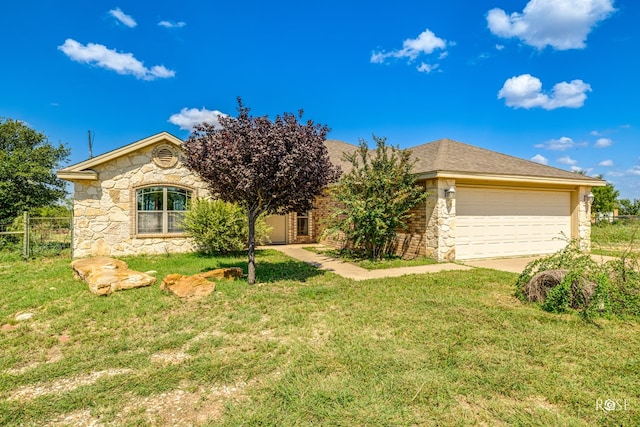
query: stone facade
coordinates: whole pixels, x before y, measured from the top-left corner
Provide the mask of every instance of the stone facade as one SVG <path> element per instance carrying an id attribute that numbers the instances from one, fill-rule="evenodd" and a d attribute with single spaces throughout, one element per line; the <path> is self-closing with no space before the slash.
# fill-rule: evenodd
<path id="1" fill-rule="evenodd" d="M 426 182 L 426 188 L 430 195 L 427 201 L 426 242 L 426 256 L 441 262 L 450 261 L 454 261 L 456 258 L 455 248 L 456 234 L 455 217 L 456 219 L 456 202 L 455 197 L 449 198 L 444 198 L 445 190 L 455 186 L 455 180 L 449 179 L 433 179 Z"/>
<path id="2" fill-rule="evenodd" d="M 140 254 L 160 254 L 193 251 L 195 247 L 191 239 L 184 234 L 174 233 L 144 234 L 138 233 L 136 191 L 148 187 L 176 187 L 190 191 L 192 199 L 209 196 L 205 184 L 179 162 L 181 140 L 167 133 L 161 133 L 124 147 L 59 171 L 59 176 L 74 182 L 74 234 L 73 243 L 74 257 L 135 255 Z M 458 185 L 480 184 L 487 187 L 498 186 L 519 177 L 512 177 L 489 180 L 483 177 L 461 177 L 456 174 L 455 178 L 433 178 L 420 181 L 429 195 L 425 202 L 413 208 L 405 230 L 400 230 L 395 245 L 395 253 L 406 258 L 425 256 L 443 262 L 456 260 L 456 199 L 445 197 L 445 191 Z M 277 237 L 289 243 L 311 243 L 320 241 L 341 248 L 345 243 L 343 236 L 327 236 L 323 234 L 326 227 L 325 219 L 329 218 L 335 205 L 327 192 L 315 200 L 314 208 L 306 218 L 298 218 L 299 214 L 288 214 L 284 219 L 284 238 L 282 234 Z M 586 201 L 591 189 L 588 183 L 551 182 L 551 188 L 571 192 L 571 237 L 583 251 L 590 251 L 590 206 Z M 304 221 L 308 226 L 308 233 L 299 233 L 298 220 Z M 515 182 L 523 189 L 530 188 L 531 183 Z"/>
<path id="3" fill-rule="evenodd" d="M 159 254 L 192 251 L 194 247 L 191 240 L 183 234 L 151 235 L 137 235 L 136 230 L 136 190 L 143 187 L 154 186 L 174 186 L 192 191 L 192 197 L 205 197 L 207 193 L 204 184 L 199 180 L 178 161 L 173 167 L 163 168 L 153 161 L 154 146 L 149 146 L 97 166 L 93 169 L 98 173 L 99 180 L 79 180 L 74 182 L 74 228 L 73 249 L 74 257 L 83 257 L 93 255 L 116 256 L 140 254 Z"/>
<path id="4" fill-rule="evenodd" d="M 578 228 L 573 230 L 573 238 L 576 239 L 579 249 L 585 252 L 590 252 L 591 248 L 591 206 L 585 200 L 591 192 L 591 187 L 579 187 L 577 193 L 577 201 L 572 200 L 572 205 L 577 206 L 574 210 L 574 215 L 578 218 L 573 218 L 573 222 Z"/>

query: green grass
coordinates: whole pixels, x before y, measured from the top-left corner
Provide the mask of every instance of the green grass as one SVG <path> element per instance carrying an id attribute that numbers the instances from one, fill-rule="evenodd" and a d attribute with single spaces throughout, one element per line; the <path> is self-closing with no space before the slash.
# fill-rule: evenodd
<path id="1" fill-rule="evenodd" d="M 68 258 L 6 263 L 0 270 L 0 325 L 10 325 L 0 330 L 0 426 L 79 425 L 78 420 L 62 422 L 68 416 L 105 425 L 158 426 L 166 425 L 281 426 L 541 425 L 576 426 L 640 424 L 640 325 L 636 322 L 603 319 L 589 324 L 574 314 L 554 315 L 518 301 L 512 294 L 516 275 L 483 269 L 354 282 L 290 259 L 272 249 L 258 252 L 258 285 L 248 286 L 245 280 L 219 282 L 214 293 L 199 301 L 183 301 L 160 291 L 158 285 L 96 297 L 83 284 L 72 279 Z M 127 258 L 130 267 L 141 271 L 156 270 L 159 278 L 168 273 L 193 274 L 210 268 L 247 265 L 244 255 L 210 258 L 191 255 Z M 610 398 L 627 405 L 627 410 L 604 411 L 596 405 Z M 21 311 L 34 313 L 33 319 L 18 323 L 14 316 Z"/>
<path id="2" fill-rule="evenodd" d="M 615 256 L 619 256 L 626 252 L 638 252 L 640 248 L 640 221 L 628 220 L 620 220 L 611 224 L 605 221 L 592 225 L 591 230 L 592 251 L 597 254 Z"/>
<path id="3" fill-rule="evenodd" d="M 303 249 L 316 253 L 325 255 L 348 262 L 368 270 L 385 269 L 392 268 L 416 266 L 424 265 L 437 264 L 437 261 L 430 258 L 422 257 L 411 259 L 404 259 L 398 256 L 392 256 L 379 260 L 373 260 L 362 257 L 355 253 L 328 247 L 308 246 Z"/>

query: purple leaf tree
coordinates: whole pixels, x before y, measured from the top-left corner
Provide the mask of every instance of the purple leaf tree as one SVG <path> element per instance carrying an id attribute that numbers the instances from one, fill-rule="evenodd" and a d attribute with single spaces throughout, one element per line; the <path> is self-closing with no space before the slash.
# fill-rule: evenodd
<path id="1" fill-rule="evenodd" d="M 267 116 L 257 117 L 249 115 L 250 109 L 243 105 L 242 100 L 238 97 L 238 117 L 219 116 L 219 127 L 204 123 L 196 126 L 193 132 L 184 144 L 184 164 L 205 182 L 214 197 L 238 204 L 247 211 L 249 232 L 248 243 L 248 284 L 255 284 L 255 221 L 262 214 L 284 214 L 292 212 L 304 212 L 312 209 L 314 200 L 331 183 L 338 179 L 340 172 L 339 168 L 331 164 L 324 142 L 329 129 L 326 125 L 315 124 L 311 119 L 301 124 L 302 110 L 296 115 L 287 112 L 271 121 Z"/>

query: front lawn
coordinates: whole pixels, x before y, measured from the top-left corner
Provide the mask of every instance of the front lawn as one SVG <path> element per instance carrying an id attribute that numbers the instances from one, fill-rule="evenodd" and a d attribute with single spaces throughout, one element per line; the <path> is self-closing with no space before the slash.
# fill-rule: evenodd
<path id="1" fill-rule="evenodd" d="M 198 301 L 182 301 L 160 291 L 158 285 L 97 297 L 72 278 L 68 259 L 0 261 L 0 425 L 19 426 L 106 425 L 166 426 L 181 425 L 365 426 L 392 425 L 640 425 L 640 326 L 637 322 L 599 319 L 589 324 L 575 314 L 555 315 L 518 301 L 513 295 L 516 274 L 480 269 L 355 282 L 291 259 L 273 250 L 258 251 L 258 284 L 250 287 L 245 280 L 219 283 L 213 295 Z M 209 258 L 191 255 L 126 258 L 131 268 L 142 271 L 156 270 L 158 279 L 169 273 L 193 274 L 209 268 L 239 266 L 246 270 L 245 256 Z M 16 314 L 29 312 L 35 316 L 26 321 L 15 321 Z"/>
<path id="2" fill-rule="evenodd" d="M 438 262 L 431 258 L 424 257 L 420 257 L 412 259 L 404 259 L 398 256 L 390 256 L 377 260 L 370 259 L 360 256 L 356 253 L 345 250 L 340 250 L 332 247 L 316 246 L 305 246 L 303 249 L 316 253 L 321 254 L 347 262 L 369 270 L 384 269 L 425 265 L 437 264 Z"/>
<path id="3" fill-rule="evenodd" d="M 619 256 L 624 253 L 637 254 L 640 250 L 640 221 L 636 220 L 618 220 L 613 223 L 602 221 L 591 226 L 591 234 L 592 252 L 601 255 Z"/>

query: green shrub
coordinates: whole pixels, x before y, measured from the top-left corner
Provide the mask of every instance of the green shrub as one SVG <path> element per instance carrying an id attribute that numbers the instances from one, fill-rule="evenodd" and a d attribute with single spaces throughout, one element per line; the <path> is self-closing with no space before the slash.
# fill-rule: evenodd
<path id="1" fill-rule="evenodd" d="M 411 152 L 386 144 L 386 138 L 380 138 L 373 135 L 376 146 L 375 150 L 369 150 L 365 141 L 361 139 L 358 149 L 354 152 L 345 154 L 343 160 L 351 164 L 352 168 L 348 173 L 344 174 L 337 185 L 331 188 L 331 194 L 337 203 L 328 222 L 327 235 L 344 235 L 350 248 L 363 253 L 368 259 L 377 260 L 394 252 L 394 241 L 399 230 L 408 229 L 407 223 L 412 216 L 411 208 L 425 201 L 428 194 L 422 186 L 417 184 L 417 176 L 411 172 L 416 160 L 411 160 Z"/>
<path id="2" fill-rule="evenodd" d="M 562 270 L 567 271 L 560 283 L 548 290 L 545 299 L 540 305 L 543 310 L 555 313 L 563 313 L 575 308 L 586 319 L 599 316 L 640 317 L 640 263 L 637 255 L 627 252 L 621 257 L 602 264 L 595 262 L 590 255 L 579 250 L 574 241 L 559 252 L 529 263 L 516 282 L 516 297 L 527 302 L 526 286 L 536 273 L 552 270 Z M 589 292 L 582 292 L 588 286 Z"/>
<path id="3" fill-rule="evenodd" d="M 537 259 L 528 264 L 520 275 L 516 283 L 516 296 L 521 300 L 526 301 L 526 296 L 524 290 L 526 284 L 539 272 L 551 270 L 568 270 L 567 276 L 571 276 L 573 270 L 587 276 L 596 277 L 599 271 L 599 267 L 589 254 L 582 252 L 578 247 L 576 242 L 570 242 L 565 248 L 551 255 Z"/>
<path id="4" fill-rule="evenodd" d="M 640 261 L 639 256 L 635 253 L 625 252 L 622 256 L 606 263 L 605 266 L 610 284 L 607 295 L 607 303 L 612 313 L 618 314 L 623 316 L 640 317 Z"/>
<path id="5" fill-rule="evenodd" d="M 217 200 L 206 200 L 202 199 L 195 201 L 192 205 L 191 210 L 186 213 L 183 223 L 186 231 L 194 240 L 200 251 L 206 254 L 235 252 L 246 248 L 248 239 L 248 220 L 246 212 L 236 204 Z M 270 229 L 266 224 L 262 216 L 256 222 L 256 244 L 262 244 L 267 242 Z"/>

